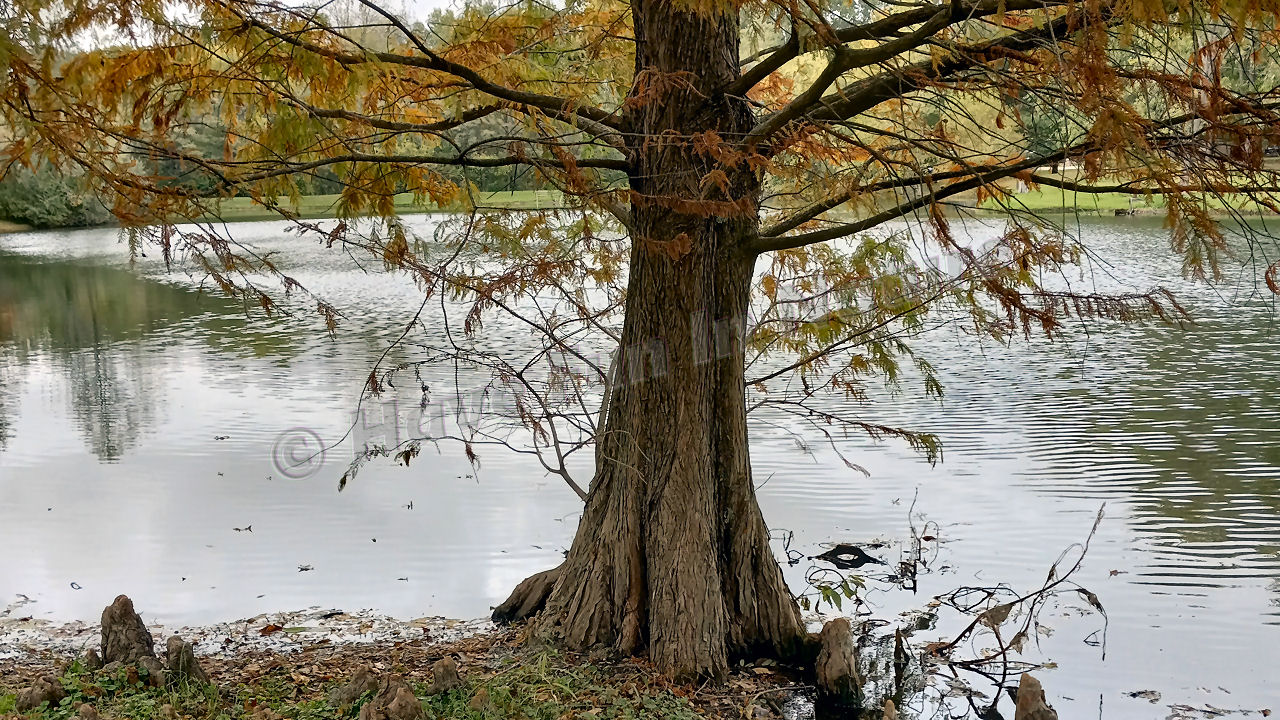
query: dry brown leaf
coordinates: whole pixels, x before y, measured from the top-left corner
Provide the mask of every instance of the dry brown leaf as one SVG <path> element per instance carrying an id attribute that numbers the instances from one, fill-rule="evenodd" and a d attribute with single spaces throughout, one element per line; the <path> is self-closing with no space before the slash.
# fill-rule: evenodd
<path id="1" fill-rule="evenodd" d="M 990 608 L 983 612 L 979 617 L 980 622 L 994 630 L 1004 623 L 1008 618 L 1013 607 L 1014 603 L 1007 603 Z"/>

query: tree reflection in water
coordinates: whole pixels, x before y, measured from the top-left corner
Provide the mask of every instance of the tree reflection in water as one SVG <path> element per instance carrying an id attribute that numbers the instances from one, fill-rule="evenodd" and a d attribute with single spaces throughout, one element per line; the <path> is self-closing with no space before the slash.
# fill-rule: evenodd
<path id="1" fill-rule="evenodd" d="M 72 414 L 88 448 L 102 461 L 114 462 L 135 445 L 140 435 L 154 424 L 158 402 L 152 370 L 135 340 L 152 331 L 225 304 L 207 296 L 167 284 L 149 280 L 123 269 L 60 261 L 46 261 L 0 253 L 0 365 L 6 370 L 0 378 L 0 448 L 12 435 L 24 373 L 31 373 L 33 358 L 42 355 L 65 377 Z"/>

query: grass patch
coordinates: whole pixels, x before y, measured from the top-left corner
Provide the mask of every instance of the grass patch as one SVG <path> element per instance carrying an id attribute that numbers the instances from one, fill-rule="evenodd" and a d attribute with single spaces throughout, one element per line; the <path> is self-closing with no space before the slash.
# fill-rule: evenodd
<path id="1" fill-rule="evenodd" d="M 190 717 L 213 718 L 229 718 L 235 716 L 220 711 L 219 692 L 214 686 L 148 687 L 146 670 L 122 669 L 115 673 L 88 671 L 78 662 L 72 662 L 58 678 L 67 696 L 54 706 L 45 705 L 24 714 L 17 713 L 16 694 L 0 695 L 0 717 L 6 718 L 15 717 L 36 720 L 66 720 L 77 717 L 80 706 L 86 703 L 93 705 L 104 717 L 149 720 L 153 718 L 172 717 L 161 711 L 165 705 L 172 706 L 182 717 L 184 709 Z"/>
<path id="2" fill-rule="evenodd" d="M 1042 187 L 1036 190 L 1018 192 L 1004 202 L 1010 207 L 1016 209 L 1025 208 L 1034 211 L 1054 211 L 1096 213 L 1114 215 L 1116 211 L 1124 211 L 1161 208 L 1165 205 L 1159 197 L 1153 198 L 1150 205 L 1145 197 L 1118 193 L 1083 193 L 1047 187 Z M 982 207 L 994 209 L 1000 208 L 994 201 L 989 201 Z"/>
<path id="3" fill-rule="evenodd" d="M 503 669 L 467 680 L 465 687 L 428 697 L 425 683 L 414 684 L 427 718 L 457 720 L 505 720 L 518 717 L 527 720 L 693 720 L 702 717 L 692 703 L 669 689 L 645 681 L 643 673 L 568 663 L 562 655 L 544 652 L 509 660 Z M 121 670 L 117 675 L 88 672 L 75 663 L 60 679 L 68 696 L 57 705 L 18 715 L 14 706 L 15 694 L 4 695 L 0 715 L 35 720 L 70 720 L 78 716 L 81 703 L 90 703 L 103 717 L 136 720 L 171 720 L 175 717 L 199 720 L 257 720 L 273 717 L 262 709 L 291 720 L 314 720 L 356 717 L 367 696 L 348 707 L 331 707 L 325 692 L 342 683 L 335 681 L 320 683 L 301 682 L 288 668 L 278 668 L 252 682 L 219 687 L 191 685 L 155 688 L 147 686 L 146 675 Z"/>
<path id="4" fill-rule="evenodd" d="M 546 652 L 516 660 L 490 677 L 468 683 L 467 687 L 426 698 L 427 717 L 463 720 L 505 720 L 509 718 L 525 718 L 529 720 L 559 720 L 563 718 L 610 720 L 690 720 L 701 717 L 695 705 L 669 688 L 658 686 L 647 680 L 645 673 L 617 666 L 606 669 L 596 665 L 567 663 L 563 656 Z"/>
<path id="5" fill-rule="evenodd" d="M 124 669 L 113 675 L 85 670 L 77 661 L 66 665 L 59 678 L 68 695 L 59 704 L 18 715 L 15 704 L 17 690 L 45 671 L 33 666 L 18 674 L 0 673 L 0 718 L 7 720 L 72 720 L 79 716 L 81 703 L 89 703 L 107 720 L 356 720 L 369 694 L 349 706 L 334 707 L 329 692 L 347 683 L 361 665 L 371 666 L 375 672 L 404 676 L 420 700 L 426 720 L 695 720 L 701 718 L 741 718 L 744 707 L 778 707 L 795 681 L 778 668 L 747 668 L 732 677 L 728 686 L 707 689 L 670 683 L 643 659 L 609 661 L 527 647 L 512 633 L 506 631 L 435 646 L 428 641 L 352 647 L 318 646 L 284 654 L 257 652 L 225 659 L 201 659 L 215 683 L 207 686 L 148 687 L 145 672 Z M 433 696 L 428 694 L 431 663 L 446 655 L 460 657 L 464 686 Z"/>
<path id="6" fill-rule="evenodd" d="M 1001 202 L 994 199 L 985 200 L 979 208 L 984 211 L 1005 212 L 1005 207 L 1017 211 L 1051 214 L 1055 213 L 1097 215 L 1135 214 L 1140 215 L 1163 214 L 1166 207 L 1165 197 L 1158 195 L 1147 196 L 1124 193 L 1100 193 L 1078 192 L 1045 185 L 1019 192 L 1016 182 L 1005 180 L 998 183 L 1012 195 Z M 1245 195 L 1223 198 L 1204 193 L 1199 200 L 1210 213 L 1221 214 L 1233 209 L 1255 214 L 1258 209 Z M 957 198 L 970 204 L 976 202 L 976 193 L 961 193 Z M 1076 176 L 1067 176 L 1062 179 L 1082 182 L 1083 178 Z"/>

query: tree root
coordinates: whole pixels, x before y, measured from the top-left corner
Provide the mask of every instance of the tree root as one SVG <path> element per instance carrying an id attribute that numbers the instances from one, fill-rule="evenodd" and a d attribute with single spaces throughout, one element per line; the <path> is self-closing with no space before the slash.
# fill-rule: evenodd
<path id="1" fill-rule="evenodd" d="M 562 573 L 563 564 L 529 577 L 517 585 L 508 598 L 494 609 L 492 615 L 493 621 L 500 624 L 507 624 L 528 619 L 542 610 L 554 586 Z"/>

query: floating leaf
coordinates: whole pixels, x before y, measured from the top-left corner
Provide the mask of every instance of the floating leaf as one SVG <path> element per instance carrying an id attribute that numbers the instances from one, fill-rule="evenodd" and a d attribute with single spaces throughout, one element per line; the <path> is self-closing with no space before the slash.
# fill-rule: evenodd
<path id="1" fill-rule="evenodd" d="M 998 605 L 983 612 L 979 617 L 979 622 L 994 630 L 999 628 L 1008 618 L 1015 603 L 1005 603 L 1007 604 Z"/>
<path id="2" fill-rule="evenodd" d="M 1026 642 L 1028 638 L 1026 631 L 1024 630 L 1018 632 L 1009 642 L 1009 647 L 1015 651 L 1015 652 L 1022 653 Z"/>

